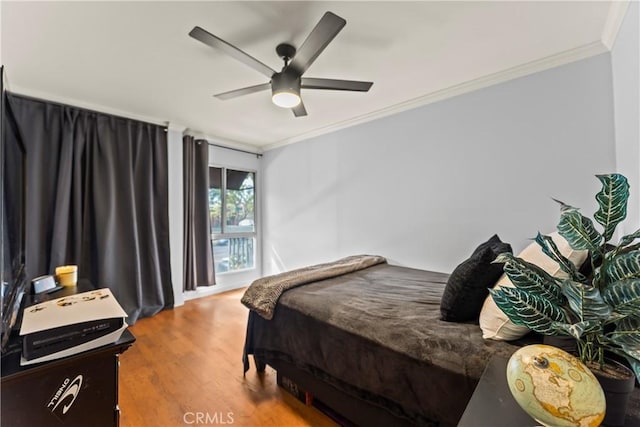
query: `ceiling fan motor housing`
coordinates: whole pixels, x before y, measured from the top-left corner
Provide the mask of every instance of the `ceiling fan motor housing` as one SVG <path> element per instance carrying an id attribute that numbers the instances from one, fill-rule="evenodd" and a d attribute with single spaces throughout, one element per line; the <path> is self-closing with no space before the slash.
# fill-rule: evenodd
<path id="1" fill-rule="evenodd" d="M 295 73 L 288 71 L 283 72 L 279 72 L 274 74 L 271 81 L 273 93 L 285 91 L 290 92 L 299 93 L 301 85 L 301 80 L 300 76 Z"/>
<path id="2" fill-rule="evenodd" d="M 300 102 L 300 95 L 301 79 L 298 74 L 289 70 L 284 70 L 286 71 L 275 73 L 272 77 L 271 83 L 272 89 L 272 98 L 277 105 L 287 108 L 290 108 L 296 105 Z M 289 99 L 286 101 L 280 102 L 276 101 L 278 98 L 283 99 Z"/>

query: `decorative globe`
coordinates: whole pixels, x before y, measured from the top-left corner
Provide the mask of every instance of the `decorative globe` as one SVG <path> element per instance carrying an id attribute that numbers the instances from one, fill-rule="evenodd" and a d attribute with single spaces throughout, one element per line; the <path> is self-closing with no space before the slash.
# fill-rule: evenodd
<path id="1" fill-rule="evenodd" d="M 511 357 L 507 365 L 507 381 L 511 392 L 519 405 L 538 422 L 546 426 L 563 427 L 597 427 L 603 422 L 606 406 L 604 393 L 598 381 L 587 367 L 575 357 L 564 351 L 548 345 L 529 345 L 517 350 Z"/>

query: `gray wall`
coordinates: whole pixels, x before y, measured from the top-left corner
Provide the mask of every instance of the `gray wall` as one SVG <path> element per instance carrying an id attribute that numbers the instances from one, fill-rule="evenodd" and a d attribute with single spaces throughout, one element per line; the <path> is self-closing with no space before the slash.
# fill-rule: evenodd
<path id="1" fill-rule="evenodd" d="M 615 155 L 611 63 L 609 53 L 490 87 L 436 103 L 267 152 L 263 160 L 263 234 L 264 275 L 357 253 L 373 253 L 385 256 L 394 264 L 448 272 L 478 244 L 496 233 L 519 251 L 538 230 L 554 231 L 559 209 L 550 197 L 559 198 L 590 213 L 596 208 L 593 196 L 600 186 L 594 174 L 615 171 Z"/>
<path id="2" fill-rule="evenodd" d="M 639 31 L 640 15 L 638 2 L 633 1 L 628 9 L 611 54 L 613 79 L 617 170 L 628 178 L 631 188 L 627 220 L 622 224 L 621 231 L 625 233 L 630 233 L 640 228 L 640 83 L 640 38 Z"/>

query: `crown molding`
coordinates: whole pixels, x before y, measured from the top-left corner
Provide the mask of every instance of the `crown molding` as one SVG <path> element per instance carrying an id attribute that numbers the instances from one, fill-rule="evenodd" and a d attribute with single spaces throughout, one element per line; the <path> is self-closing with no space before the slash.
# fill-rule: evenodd
<path id="1" fill-rule="evenodd" d="M 484 88 L 536 73 L 591 57 L 608 51 L 607 47 L 599 40 L 582 46 L 545 57 L 504 70 L 462 83 L 404 102 L 331 125 L 315 129 L 308 132 L 263 146 L 263 151 L 266 152 L 281 147 L 342 129 L 388 116 Z"/>
<path id="2" fill-rule="evenodd" d="M 184 134 L 187 128 L 186 126 L 170 122 L 166 122 L 167 127 L 169 131 L 173 131 L 178 132 Z"/>
<path id="3" fill-rule="evenodd" d="M 90 103 L 73 98 L 55 95 L 45 92 L 29 89 L 16 85 L 11 88 L 13 93 L 46 101 L 68 105 L 110 115 L 127 118 L 148 123 L 167 127 L 168 121 L 154 117 L 136 114 L 127 111 L 96 104 Z"/>
<path id="4" fill-rule="evenodd" d="M 154 117 L 141 115 L 118 109 L 112 108 L 97 104 L 90 103 L 73 98 L 60 96 L 40 91 L 16 86 L 10 88 L 10 92 L 20 95 L 85 109 L 102 113 L 131 119 L 166 127 L 169 131 L 176 131 L 183 134 L 188 133 L 192 133 L 195 137 L 200 138 L 224 147 L 256 152 L 256 154 L 261 154 L 263 150 L 259 147 L 216 136 L 212 137 L 195 130 L 190 129 L 183 125 Z"/>
<path id="5" fill-rule="evenodd" d="M 612 50 L 619 31 L 621 27 L 628 8 L 630 4 L 630 0 L 620 0 L 618 1 L 612 1 L 608 13 L 601 37 L 601 41 L 607 48 L 610 52 Z"/>
<path id="6" fill-rule="evenodd" d="M 221 148 L 225 148 L 241 150 L 249 152 L 253 154 L 262 154 L 263 150 L 261 147 L 253 145 L 243 143 L 233 140 L 227 139 L 217 136 L 210 136 L 203 133 L 190 128 L 186 128 L 182 134 L 188 134 L 192 136 L 197 139 L 203 139 L 210 143 L 215 145 Z"/>

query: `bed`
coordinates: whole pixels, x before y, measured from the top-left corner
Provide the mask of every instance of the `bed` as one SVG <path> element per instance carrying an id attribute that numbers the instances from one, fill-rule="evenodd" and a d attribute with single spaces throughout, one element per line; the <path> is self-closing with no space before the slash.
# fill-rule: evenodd
<path id="1" fill-rule="evenodd" d="M 440 320 L 440 300 L 448 278 L 447 274 L 392 265 L 382 261 L 355 271 L 291 286 L 279 296 L 270 319 L 251 309 L 249 313 L 244 355 L 245 371 L 249 368 L 249 356 L 253 355 L 258 370 L 263 370 L 267 364 L 306 391 L 340 417 L 342 424 L 369 425 L 456 425 L 484 369 L 493 354 L 509 357 L 518 347 L 512 343 L 484 340 L 477 323 L 453 323 Z"/>

